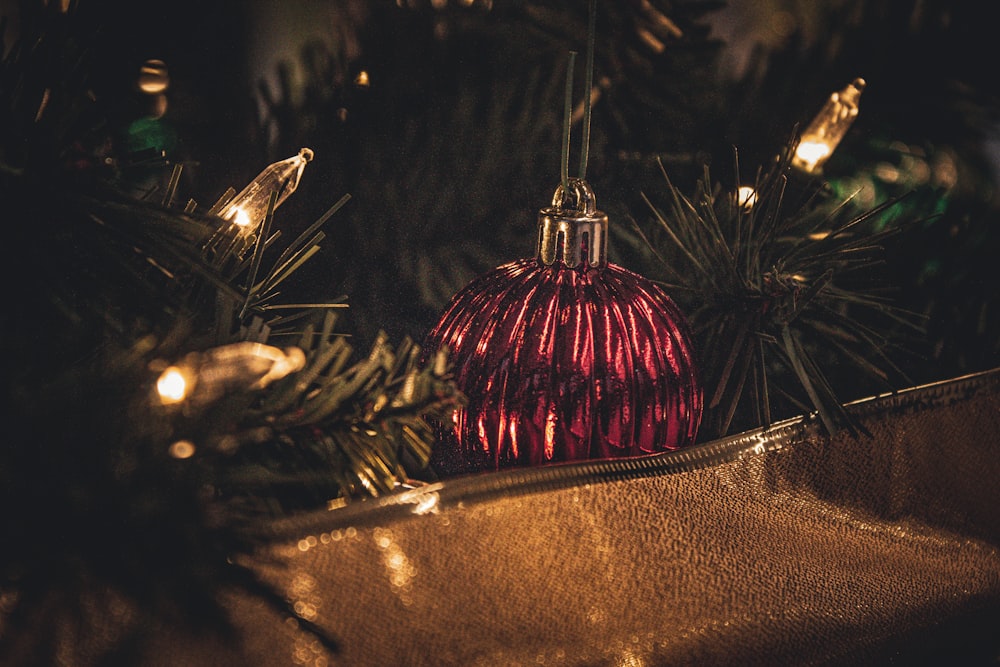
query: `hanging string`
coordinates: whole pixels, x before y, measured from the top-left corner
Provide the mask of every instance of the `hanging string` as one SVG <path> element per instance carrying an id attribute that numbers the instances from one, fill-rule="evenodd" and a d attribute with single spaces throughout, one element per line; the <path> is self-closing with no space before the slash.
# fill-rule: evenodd
<path id="1" fill-rule="evenodd" d="M 594 59 L 596 36 L 596 0 L 589 0 L 589 7 L 585 80 L 585 95 L 583 111 L 583 133 L 581 141 L 581 158 L 578 177 L 585 180 L 589 155 Z M 572 120 L 573 79 L 577 51 L 570 51 L 568 59 L 564 107 L 562 156 L 561 157 L 561 181 L 564 192 L 569 191 L 569 173 L 570 139 Z"/>
<path id="2" fill-rule="evenodd" d="M 585 73 L 585 94 L 583 124 L 583 132 L 581 144 L 581 159 L 579 173 L 579 179 L 585 179 L 589 154 L 592 97 L 596 24 L 596 0 L 590 0 L 589 5 L 588 30 L 588 36 Z"/>
<path id="3" fill-rule="evenodd" d="M 577 53 L 574 51 L 570 51 L 568 60 L 565 93 L 563 128 L 563 138 L 561 162 L 561 179 L 562 187 L 564 192 L 569 192 L 569 163 L 570 141 L 570 132 L 572 111 L 573 79 L 575 60 Z"/>

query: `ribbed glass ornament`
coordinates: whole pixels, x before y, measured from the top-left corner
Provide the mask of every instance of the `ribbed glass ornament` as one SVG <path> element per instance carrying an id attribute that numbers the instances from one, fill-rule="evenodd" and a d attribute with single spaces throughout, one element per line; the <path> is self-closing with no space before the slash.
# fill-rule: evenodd
<path id="1" fill-rule="evenodd" d="M 449 424 L 442 424 L 432 460 L 436 470 L 443 475 L 580 460 L 644 455 L 687 446 L 695 440 L 702 413 L 702 393 L 687 321 L 671 299 L 654 282 L 606 260 L 607 216 L 597 210 L 592 191 L 584 180 L 571 178 L 569 192 L 557 187 L 552 207 L 540 210 L 537 257 L 510 262 L 472 281 L 455 295 L 423 345 L 428 353 L 446 345 L 454 367 L 456 383 L 469 400 Z M 566 207 L 572 197 L 575 207 Z"/>

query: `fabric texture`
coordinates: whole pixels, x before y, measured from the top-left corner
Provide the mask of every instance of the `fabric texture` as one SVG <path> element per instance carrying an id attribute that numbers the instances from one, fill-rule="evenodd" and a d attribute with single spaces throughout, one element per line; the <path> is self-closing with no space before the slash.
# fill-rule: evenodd
<path id="1" fill-rule="evenodd" d="M 995 664 L 1000 654 L 1000 515 L 997 511 L 1000 474 L 1000 392 L 990 374 L 927 387 L 855 406 L 871 436 L 828 438 L 800 423 L 800 436 L 774 448 L 766 431 L 756 433 L 757 444 L 720 463 L 635 478 L 577 483 L 551 489 L 503 490 L 468 499 L 427 492 L 392 510 L 383 506 L 338 522 L 333 511 L 278 552 L 282 565 L 268 568 L 268 576 L 283 584 L 301 612 L 340 640 L 341 655 L 324 655 L 308 634 L 247 604 L 234 607 L 247 621 L 246 649 L 264 664 L 417 665 L 527 665 L 902 664 Z"/>
<path id="2" fill-rule="evenodd" d="M 296 618 L 281 618 L 254 599 L 234 597 L 230 605 L 240 635 L 235 645 L 200 642 L 164 635 L 150 639 L 149 664 L 492 666 L 539 665 L 642 667 L 657 665 L 987 665 L 1000 659 L 1000 485 L 1000 373 L 990 372 L 851 405 L 870 435 L 826 437 L 809 418 L 633 463 L 567 465 L 518 473 L 493 473 L 420 487 L 398 498 L 358 504 L 287 523 L 287 543 L 260 558 L 258 570 L 285 591 L 301 618 L 317 623 L 339 641 L 340 653 L 327 653 Z"/>

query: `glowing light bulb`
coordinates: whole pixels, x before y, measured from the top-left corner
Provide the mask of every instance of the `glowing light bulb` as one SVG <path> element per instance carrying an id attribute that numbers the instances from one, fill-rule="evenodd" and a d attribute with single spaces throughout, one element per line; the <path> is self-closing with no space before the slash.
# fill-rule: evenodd
<path id="1" fill-rule="evenodd" d="M 235 225 L 242 227 L 246 227 L 251 224 L 251 219 L 248 213 L 242 208 L 238 207 L 234 207 L 231 213 L 230 218 Z"/>
<path id="2" fill-rule="evenodd" d="M 156 388 L 160 402 L 164 405 L 176 404 L 183 401 L 198 405 L 210 403 L 230 393 L 263 389 L 272 383 L 304 368 L 307 360 L 304 351 L 297 347 L 280 348 L 249 341 L 244 341 L 214 348 L 201 352 L 187 354 L 180 364 L 166 367 L 157 379 Z"/>
<path id="3" fill-rule="evenodd" d="M 164 370 L 157 381 L 156 387 L 161 400 L 165 404 L 173 404 L 183 401 L 187 395 L 188 391 L 188 382 L 181 370 L 175 366 L 171 366 Z"/>
<path id="4" fill-rule="evenodd" d="M 803 141 L 797 146 L 794 163 L 809 172 L 813 172 L 823 162 L 832 154 L 832 149 L 828 144 L 820 142 L 807 141 Z"/>
<path id="5" fill-rule="evenodd" d="M 220 395 L 233 388 L 244 388 L 259 389 L 303 368 L 306 362 L 304 351 L 296 347 L 281 349 L 256 342 L 244 341 L 211 349 L 200 355 L 198 375 L 203 385 L 198 394 L 213 395 Z"/>
<path id="6" fill-rule="evenodd" d="M 757 195 L 755 189 L 750 186 L 740 186 L 737 191 L 736 196 L 737 205 L 748 211 L 753 208 L 757 201 Z"/>
<path id="7" fill-rule="evenodd" d="M 297 155 L 274 163 L 266 168 L 226 205 L 222 217 L 247 230 L 255 230 L 262 222 L 266 213 L 271 193 L 277 193 L 275 208 L 281 205 L 297 188 L 306 164 L 314 158 L 314 152 L 308 148 L 302 148 Z"/>
<path id="8" fill-rule="evenodd" d="M 271 362 L 271 366 L 267 373 L 254 383 L 254 387 L 262 388 L 277 380 L 285 377 L 290 374 L 298 371 L 305 367 L 306 361 L 305 353 L 299 347 L 290 347 L 283 350 L 270 346 L 256 344 L 253 353 L 259 358 Z"/>
<path id="9" fill-rule="evenodd" d="M 832 93 L 824 106 L 802 133 L 792 161 L 792 165 L 809 173 L 816 173 L 832 154 L 857 116 L 860 96 L 866 84 L 864 79 L 856 78 L 842 90 Z"/>
<path id="10" fill-rule="evenodd" d="M 156 59 L 149 59 L 144 62 L 140 69 L 137 84 L 138 88 L 144 93 L 152 95 L 157 95 L 163 93 L 168 89 L 170 81 L 167 67 L 164 61 Z"/>

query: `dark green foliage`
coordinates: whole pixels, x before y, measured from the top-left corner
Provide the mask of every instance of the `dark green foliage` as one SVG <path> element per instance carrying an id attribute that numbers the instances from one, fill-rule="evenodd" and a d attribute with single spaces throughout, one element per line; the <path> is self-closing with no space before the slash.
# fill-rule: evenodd
<path id="1" fill-rule="evenodd" d="M 246 121 L 256 82 L 235 63 L 245 45 L 243 3 L 166 3 L 149 19 L 146 3 L 82 1 L 64 15 L 52 3 L 20 2 L 19 41 L 7 44 L 0 68 L 0 281 L 0 370 L 6 439 L 0 453 L 2 638 L 9 662 L 51 662 L 54 634 L 85 618 L 83 598 L 107 612 L 125 600 L 136 611 L 113 651 L 79 625 L 80 650 L 128 664 L 132 642 L 163 620 L 197 631 L 226 631 L 216 594 L 231 585 L 255 592 L 280 608 L 285 602 L 238 566 L 240 556 L 261 546 L 260 521 L 394 488 L 422 470 L 431 440 L 422 418 L 445 415 L 460 402 L 441 360 L 422 367 L 415 339 L 431 327 L 448 299 L 474 276 L 533 250 L 536 216 L 559 182 L 566 53 L 586 51 L 587 2 L 566 0 L 504 0 L 449 3 L 340 0 L 332 45 L 302 44 L 305 82 L 269 92 L 259 124 Z M 996 177 L 985 142 L 998 121 L 996 79 L 977 50 L 991 43 L 988 3 L 838 1 L 796 5 L 824 29 L 813 36 L 797 31 L 735 75 L 720 65 L 730 48 L 710 33 L 719 1 L 599 2 L 588 179 L 612 221 L 612 260 L 663 281 L 696 326 L 710 404 L 702 439 L 815 408 L 831 430 L 845 425 L 839 401 L 998 364 Z M 301 349 L 306 367 L 263 388 L 239 373 L 212 399 L 171 407 L 156 402 L 153 385 L 166 364 L 206 364 L 235 342 Z M 259 245 L 244 246 L 208 209 L 218 196 L 304 145 L 317 151 L 299 191 L 268 223 Z M 792 128 L 805 124 L 831 92 L 858 75 L 868 80 L 858 120 L 818 182 L 798 182 L 773 156 Z M 140 59 L 166 51 L 172 77 L 170 114 L 161 123 L 145 118 L 128 88 Z M 747 214 L 727 192 L 753 175 L 760 202 Z M 765 165 L 760 175 L 740 174 L 731 156 L 735 144 L 744 164 Z M 190 459 L 170 455 L 179 440 L 195 445 Z M 631 213 L 648 242 L 629 233 Z"/>
<path id="2" fill-rule="evenodd" d="M 330 45 L 304 44 L 299 64 L 306 80 L 297 86 L 284 68 L 285 84 L 265 96 L 268 102 L 263 121 L 275 131 L 274 158 L 307 145 L 316 149 L 314 184 L 335 185 L 353 193 L 352 205 L 339 220 L 321 280 L 352 296 L 352 310 L 346 324 L 364 340 L 381 330 L 418 336 L 429 330 L 451 296 L 476 276 L 507 261 L 532 254 L 538 210 L 548 205 L 560 180 L 563 100 L 568 50 L 580 52 L 580 65 L 575 70 L 576 111 L 573 137 L 580 137 L 588 18 L 586 2 L 501 1 L 435 9 L 428 3 L 368 3 L 336 24 L 348 36 L 332 37 Z M 652 165 L 637 153 L 686 150 L 687 128 L 719 101 L 709 93 L 717 44 L 707 39 L 706 16 L 718 2 L 673 3 L 658 1 L 649 3 L 597 3 L 594 80 L 597 97 L 591 124 L 588 176 L 602 206 L 621 207 L 622 197 L 632 196 L 632 175 Z M 575 174 L 581 152 L 575 138 L 570 161 Z M 661 85 L 663 79 L 685 80 L 685 86 Z M 355 83 L 361 70 L 369 75 L 366 86 Z M 659 51 L 644 40 L 644 34 L 663 44 Z"/>
<path id="3" fill-rule="evenodd" d="M 744 164 L 766 164 L 789 127 L 808 122 L 827 95 L 858 75 L 867 81 L 857 120 L 822 174 L 837 198 L 849 198 L 858 213 L 882 201 L 906 195 L 881 221 L 889 225 L 892 216 L 926 219 L 892 241 L 885 254 L 887 282 L 896 287 L 895 304 L 926 317 L 926 336 L 912 343 L 920 355 L 906 359 L 906 371 L 915 382 L 930 382 L 995 367 L 1000 361 L 1000 280 L 987 259 L 1000 253 L 1000 236 L 995 230 L 1000 205 L 996 153 L 996 129 L 1000 120 L 1000 81 L 976 65 L 993 39 L 991 10 L 981 3 L 955 3 L 946 1 L 841 0 L 797 5 L 798 29 L 780 43 L 752 52 L 745 70 L 726 85 L 729 113 L 725 126 L 715 128 L 719 137 L 739 147 Z M 758 3 L 731 3 L 741 26 L 757 26 L 752 17 L 767 18 Z M 715 157 L 713 173 L 728 183 L 732 177 L 728 160 Z M 883 331 L 892 340 L 903 333 L 894 328 Z"/>
<path id="4" fill-rule="evenodd" d="M 192 201 L 179 208 L 182 165 L 162 155 L 138 156 L 119 145 L 86 78 L 86 55 L 96 35 L 54 9 L 28 15 L 0 70 L 0 112 L 4 126 L 0 154 L 0 190 L 4 239 L 0 251 L 4 297 L 0 334 L 0 391 L 5 437 L 0 453 L 0 525 L 5 545 L 0 554 L 0 663 L 49 665 L 70 648 L 77 661 L 130 663 L 128 647 L 164 623 L 185 633 L 231 636 L 220 595 L 234 589 L 257 595 L 284 613 L 293 613 L 282 595 L 260 582 L 240 559 L 266 545 L 266 521 L 392 491 L 425 471 L 434 436 L 424 417 L 443 418 L 460 403 L 443 356 L 419 365 L 419 347 L 406 340 L 395 348 L 381 335 L 361 359 L 336 327 L 340 297 L 307 304 L 286 291 L 288 278 L 318 251 L 323 226 L 348 201 L 346 196 L 284 245 L 273 200 L 256 239 Z M 164 404 L 155 387 L 161 373 L 172 364 L 188 370 L 192 387 L 182 403 Z M 260 353 L 279 354 L 298 354 L 302 367 L 275 381 L 262 382 L 271 365 Z"/>
<path id="5" fill-rule="evenodd" d="M 700 353 L 705 390 L 706 410 L 701 438 L 710 440 L 730 432 L 747 428 L 805 412 L 817 411 L 830 432 L 852 425 L 841 403 L 863 396 L 844 396 L 844 390 L 888 391 L 909 379 L 896 364 L 896 349 L 920 332 L 921 319 L 896 306 L 874 268 L 882 262 L 884 241 L 904 229 L 901 222 L 882 228 L 876 223 L 898 204 L 890 200 L 858 215 L 848 200 L 835 199 L 822 183 L 792 170 L 786 156 L 753 179 L 756 202 L 743 206 L 734 187 L 713 183 L 707 169 L 691 196 L 684 195 L 663 171 L 666 187 L 646 199 L 651 220 L 634 226 L 652 254 L 646 265 L 688 313 Z M 886 332 L 908 331 L 890 338 Z"/>

